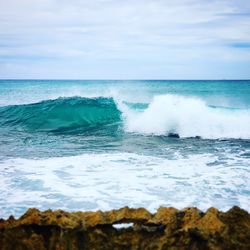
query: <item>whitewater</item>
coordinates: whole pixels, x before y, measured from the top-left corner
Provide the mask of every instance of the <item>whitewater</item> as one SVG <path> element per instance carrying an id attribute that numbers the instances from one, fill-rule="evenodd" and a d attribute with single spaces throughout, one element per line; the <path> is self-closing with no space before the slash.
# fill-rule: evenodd
<path id="1" fill-rule="evenodd" d="M 122 206 L 143 207 L 153 211 L 162 205 L 179 207 L 196 206 L 205 210 L 212 205 L 224 211 L 234 205 L 238 205 L 249 211 L 250 195 L 249 167 L 250 163 L 250 81 L 104 81 L 0 80 L 0 207 L 0 218 L 12 214 L 19 216 L 29 207 L 36 207 L 40 209 L 62 209 L 70 211 L 108 209 L 118 208 Z"/>

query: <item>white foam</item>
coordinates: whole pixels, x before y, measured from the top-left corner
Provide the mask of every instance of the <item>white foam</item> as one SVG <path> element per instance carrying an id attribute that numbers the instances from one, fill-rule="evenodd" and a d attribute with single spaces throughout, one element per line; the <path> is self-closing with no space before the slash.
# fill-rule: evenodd
<path id="1" fill-rule="evenodd" d="M 173 160 L 166 159 L 129 153 L 115 153 L 113 154 L 86 154 L 78 156 L 43 159 L 24 159 L 20 158 L 6 160 L 0 163 L 1 170 L 0 177 L 1 182 L 0 191 L 1 198 L 0 203 L 1 208 L 0 217 L 7 216 L 11 213 L 15 215 L 20 215 L 29 207 L 35 207 L 43 209 L 88 210 L 108 210 L 124 206 L 139 207 L 144 207 L 154 212 L 160 206 L 174 206 L 178 208 L 189 206 L 196 206 L 204 210 L 211 206 L 226 210 L 234 205 L 238 205 L 245 209 L 249 210 L 249 195 L 250 180 L 248 171 L 249 163 L 248 159 L 241 159 L 232 154 L 225 165 L 224 161 L 221 165 L 212 166 L 206 165 L 217 160 L 217 156 L 207 154 L 185 157 L 179 156 Z"/>
<path id="2" fill-rule="evenodd" d="M 122 223 L 118 224 L 113 224 L 113 227 L 119 230 L 120 229 L 126 229 L 132 227 L 133 227 L 134 224 L 132 223 Z"/>
<path id="3" fill-rule="evenodd" d="M 191 137 L 200 136 L 204 138 L 237 138 L 250 139 L 250 110 L 233 110 L 217 109 L 207 106 L 205 102 L 200 99 L 166 94 L 168 95 L 159 95 L 154 97 L 148 107 L 144 112 L 136 112 L 120 105 L 120 107 L 124 114 L 126 125 L 126 131 L 147 134 L 162 135 L 166 135 L 169 133 L 176 133 L 183 137 Z"/>

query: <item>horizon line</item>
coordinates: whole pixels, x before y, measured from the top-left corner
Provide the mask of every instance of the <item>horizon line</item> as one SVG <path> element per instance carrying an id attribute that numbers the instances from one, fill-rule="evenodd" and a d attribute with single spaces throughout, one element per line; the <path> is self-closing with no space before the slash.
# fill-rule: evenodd
<path id="1" fill-rule="evenodd" d="M 244 78 L 234 79 L 236 78 L 230 79 L 219 79 L 215 78 L 207 79 L 167 79 L 106 79 L 108 78 L 100 79 L 101 78 L 95 79 L 88 79 L 66 78 L 65 79 L 61 78 L 0 78 L 0 81 L 9 80 L 9 81 L 14 80 L 24 80 L 22 81 L 28 80 L 32 81 L 33 80 L 47 81 L 51 80 L 58 81 L 249 81 L 250 79 L 250 78 Z"/>

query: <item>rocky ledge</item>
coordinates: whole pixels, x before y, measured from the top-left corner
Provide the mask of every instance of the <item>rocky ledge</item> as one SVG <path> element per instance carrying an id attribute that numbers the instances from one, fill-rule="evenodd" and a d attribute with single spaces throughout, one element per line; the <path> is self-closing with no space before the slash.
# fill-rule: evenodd
<path id="1" fill-rule="evenodd" d="M 227 212 L 221 212 L 214 208 L 208 209 L 205 213 L 195 208 L 188 208 L 181 210 L 170 208 L 160 207 L 154 215 L 142 208 L 136 209 L 125 207 L 118 210 L 114 210 L 106 212 L 99 211 L 95 212 L 77 212 L 69 213 L 61 210 L 53 211 L 50 210 L 42 212 L 36 209 L 29 209 L 21 218 L 16 220 L 12 216 L 6 220 L 0 219 L 0 250 L 11 249 L 56 249 L 61 250 L 72 249 L 127 249 L 225 249 L 250 249 L 250 214 L 238 207 L 234 207 Z"/>

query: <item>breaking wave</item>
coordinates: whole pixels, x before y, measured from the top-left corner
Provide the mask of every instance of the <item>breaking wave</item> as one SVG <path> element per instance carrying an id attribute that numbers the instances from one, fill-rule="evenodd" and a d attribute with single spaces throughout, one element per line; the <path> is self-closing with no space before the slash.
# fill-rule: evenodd
<path id="1" fill-rule="evenodd" d="M 160 136 L 176 135 L 176 137 L 200 137 L 209 139 L 224 138 L 233 138 L 250 139 L 250 110 L 207 105 L 205 101 L 195 98 L 168 94 L 166 95 L 157 95 L 148 103 L 131 103 L 115 98 L 98 97 L 98 98 L 73 97 L 67 98 L 60 98 L 53 100 L 46 100 L 38 103 L 6 106 L 0 107 L 0 126 L 9 128 L 22 129 L 27 129 L 33 131 L 46 131 L 75 132 L 83 131 L 105 129 L 107 133 L 117 127 L 121 123 L 125 132 Z"/>
<path id="2" fill-rule="evenodd" d="M 176 134 L 182 137 L 194 137 L 199 136 L 199 137 L 212 139 L 219 138 L 235 138 L 250 139 L 250 110 L 243 110 L 231 108 L 217 107 L 212 107 L 207 105 L 206 102 L 200 99 L 174 95 L 158 95 L 160 96 L 155 96 L 147 108 L 142 112 L 127 112 L 126 117 L 127 121 L 126 126 L 126 131 L 140 133 L 157 135 Z"/>

